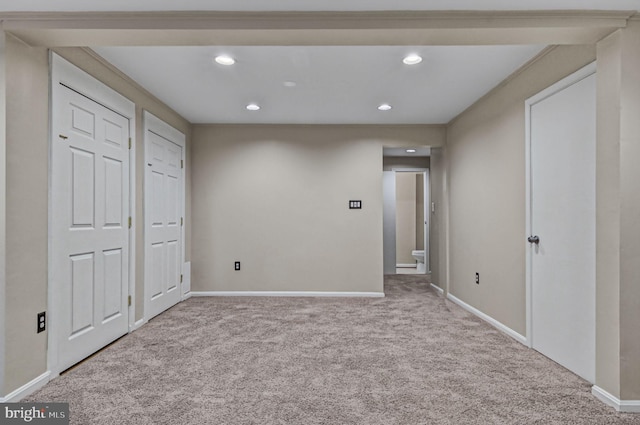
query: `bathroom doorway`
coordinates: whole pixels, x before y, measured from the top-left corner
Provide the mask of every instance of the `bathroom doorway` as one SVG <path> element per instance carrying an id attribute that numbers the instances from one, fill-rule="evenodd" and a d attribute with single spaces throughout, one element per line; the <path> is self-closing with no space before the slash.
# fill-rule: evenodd
<path id="1" fill-rule="evenodd" d="M 396 274 L 425 274 L 429 272 L 429 216 L 428 212 L 429 198 L 429 169 L 421 171 L 415 170 L 395 170 L 396 200 L 396 258 L 395 262 Z"/>
<path id="2" fill-rule="evenodd" d="M 383 216 L 384 274 L 430 274 L 429 233 L 431 208 L 429 170 L 429 159 L 428 154 L 421 157 L 396 157 L 385 155 L 383 173 L 383 195 L 384 203 Z"/>

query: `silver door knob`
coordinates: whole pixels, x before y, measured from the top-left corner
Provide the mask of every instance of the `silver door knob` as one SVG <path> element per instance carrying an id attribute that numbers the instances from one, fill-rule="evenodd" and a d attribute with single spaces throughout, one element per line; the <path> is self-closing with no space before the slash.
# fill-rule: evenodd
<path id="1" fill-rule="evenodd" d="M 540 241 L 538 236 L 531 236 L 527 239 L 529 243 L 533 243 L 538 244 L 539 242 Z"/>

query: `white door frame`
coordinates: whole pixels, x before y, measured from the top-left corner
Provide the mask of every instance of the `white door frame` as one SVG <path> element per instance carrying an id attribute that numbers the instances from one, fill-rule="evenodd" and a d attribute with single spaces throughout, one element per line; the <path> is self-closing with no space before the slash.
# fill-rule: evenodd
<path id="1" fill-rule="evenodd" d="M 132 223 L 128 233 L 129 241 L 129 295 L 133 299 L 127 311 L 128 316 L 129 332 L 133 329 L 135 314 L 135 222 L 134 218 L 135 202 L 135 104 L 128 99 L 55 53 L 51 52 L 49 60 L 51 71 L 49 105 L 50 120 L 49 137 L 49 167 L 48 234 L 48 317 L 48 339 L 47 358 L 48 368 L 52 373 L 52 377 L 56 376 L 62 371 L 58 369 L 58 331 L 55 318 L 58 313 L 55 309 L 53 301 L 53 295 L 56 289 L 53 277 L 52 240 L 52 158 L 53 144 L 57 138 L 53 133 L 53 98 L 56 94 L 58 85 L 62 85 L 123 116 L 129 120 L 129 136 L 131 140 L 131 147 L 129 151 L 129 184 L 129 213 L 132 218 Z"/>
<path id="2" fill-rule="evenodd" d="M 7 164 L 6 155 L 6 131 L 2 131 L 0 135 L 0 344 L 3 346 L 0 349 L 0 382 L 5 383 L 5 361 L 6 333 L 5 329 L 6 297 L 6 269 L 5 265 L 6 257 L 6 168 Z M 6 93 L 5 62 L 5 34 L 3 30 L 0 34 L 0 128 L 6 129 Z M 3 388 L 0 392 L 0 400 L 2 400 L 5 393 Z"/>
<path id="3" fill-rule="evenodd" d="M 395 200 L 396 196 L 396 180 L 395 171 L 383 171 L 383 252 L 383 274 L 396 274 L 396 204 Z"/>
<path id="4" fill-rule="evenodd" d="M 526 184 L 526 218 L 525 235 L 523 235 L 523 243 L 526 243 L 526 266 L 525 273 L 526 295 L 526 346 L 533 348 L 533 336 L 532 304 L 533 300 L 532 293 L 532 276 L 533 244 L 527 242 L 527 237 L 532 235 L 531 221 L 532 219 L 532 200 L 531 135 L 532 130 L 531 121 L 531 112 L 534 105 L 578 82 L 592 75 L 596 72 L 596 62 L 592 62 L 574 73 L 568 76 L 535 95 L 525 101 L 525 162 Z"/>
<path id="5" fill-rule="evenodd" d="M 145 164 L 150 163 L 150 140 L 147 136 L 147 132 L 152 132 L 181 146 L 181 160 L 183 165 L 182 172 L 182 195 L 180 213 L 183 221 L 180 230 L 181 246 L 180 273 L 184 276 L 185 250 L 185 228 L 186 224 L 184 221 L 186 206 L 185 198 L 186 196 L 186 173 L 187 165 L 185 160 L 186 152 L 186 139 L 184 134 L 144 109 L 143 114 L 143 137 Z M 149 251 L 147 248 L 147 225 L 150 219 L 147 207 L 147 195 L 150 191 L 149 184 L 151 183 L 147 177 L 146 168 L 144 173 L 144 199 L 143 203 L 144 217 L 144 245 L 145 249 L 144 268 L 144 316 L 148 321 L 150 312 L 149 299 L 147 296 L 151 291 L 150 274 L 147 269 Z M 188 295 L 184 293 L 183 288 L 184 280 L 180 284 L 180 300 L 188 299 Z"/>
<path id="6" fill-rule="evenodd" d="M 424 239 L 425 263 L 425 274 L 429 274 L 431 272 L 430 267 L 430 249 L 429 245 L 430 241 L 430 209 L 429 207 L 431 203 L 430 198 L 430 168 L 410 168 L 392 167 L 392 171 L 395 173 L 404 172 L 423 173 L 424 179 L 423 181 L 424 197 L 423 214 L 424 212 L 424 233 L 423 231 Z"/>

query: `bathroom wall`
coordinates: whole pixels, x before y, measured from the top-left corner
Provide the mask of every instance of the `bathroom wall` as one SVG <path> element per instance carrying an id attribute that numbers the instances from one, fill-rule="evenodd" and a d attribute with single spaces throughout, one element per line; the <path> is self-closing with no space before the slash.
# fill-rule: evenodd
<path id="1" fill-rule="evenodd" d="M 396 172 L 396 265 L 402 265 L 415 264 L 415 260 L 412 255 L 412 251 L 416 249 L 416 174 L 411 172 Z"/>

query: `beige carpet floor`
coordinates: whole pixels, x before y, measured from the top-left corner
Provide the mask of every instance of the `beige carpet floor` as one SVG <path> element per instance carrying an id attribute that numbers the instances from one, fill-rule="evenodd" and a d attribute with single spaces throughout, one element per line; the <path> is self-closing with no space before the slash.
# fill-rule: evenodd
<path id="1" fill-rule="evenodd" d="M 640 415 L 619 414 L 592 397 L 588 383 L 543 356 L 517 342 L 439 296 L 426 284 L 424 276 L 389 276 L 385 283 L 386 298 L 375 299 L 323 298 L 193 298 L 173 308 L 50 383 L 29 397 L 27 401 L 70 402 L 72 424 L 170 424 L 174 425 L 209 424 L 372 424 L 640 424 Z"/>

